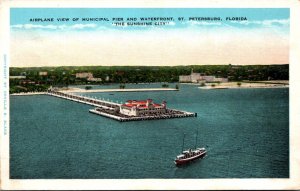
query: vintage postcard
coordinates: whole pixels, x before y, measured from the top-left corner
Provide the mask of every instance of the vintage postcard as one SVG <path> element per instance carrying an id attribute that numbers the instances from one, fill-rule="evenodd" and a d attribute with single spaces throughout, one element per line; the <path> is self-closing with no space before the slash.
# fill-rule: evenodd
<path id="1" fill-rule="evenodd" d="M 299 1 L 221 1 L 73 1 L 27 1 L 4 1 L 0 2 L 1 24 L 1 168 L 1 190 L 24 190 L 45 189 L 49 190 L 106 189 L 186 190 L 233 189 L 300 189 L 299 158 L 299 90 L 299 30 L 300 6 Z"/>

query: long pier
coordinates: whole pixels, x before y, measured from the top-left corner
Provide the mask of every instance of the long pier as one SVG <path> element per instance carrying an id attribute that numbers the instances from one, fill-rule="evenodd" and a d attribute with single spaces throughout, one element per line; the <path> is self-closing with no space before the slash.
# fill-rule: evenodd
<path id="1" fill-rule="evenodd" d="M 121 104 L 116 103 L 97 99 L 78 95 L 71 94 L 63 92 L 55 91 L 48 91 L 47 94 L 53 96 L 85 104 L 97 107 L 94 109 L 90 109 L 89 112 L 106 117 L 122 122 L 131 121 L 140 121 L 145 120 L 164 119 L 177 118 L 190 117 L 197 117 L 197 113 L 194 113 L 167 108 L 165 113 L 161 114 L 144 115 L 138 116 L 129 116 L 119 113 Z"/>
<path id="2" fill-rule="evenodd" d="M 69 100 L 85 104 L 102 108 L 111 108 L 116 109 L 114 108 L 119 108 L 121 104 L 116 103 L 102 100 L 97 99 L 93 98 L 86 97 L 78 95 L 70 94 L 62 92 L 56 91 L 48 91 L 47 94 L 53 96 Z"/>

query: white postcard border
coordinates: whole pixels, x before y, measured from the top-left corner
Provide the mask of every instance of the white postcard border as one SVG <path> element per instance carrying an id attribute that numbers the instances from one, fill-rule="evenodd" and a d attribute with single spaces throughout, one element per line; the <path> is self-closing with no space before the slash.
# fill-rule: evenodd
<path id="1" fill-rule="evenodd" d="M 144 0 L 138 1 L 133 0 L 95 1 L 26 1 L 3 0 L 0 4 L 0 51 L 1 63 L 0 74 L 1 82 L 0 86 L 1 114 L 1 164 L 0 168 L 1 172 L 1 189 L 12 190 L 34 190 L 38 189 L 57 190 L 82 190 L 87 189 L 92 190 L 97 189 L 112 190 L 127 189 L 140 189 L 187 190 L 194 189 L 199 190 L 206 189 L 212 189 L 216 190 L 223 189 L 274 189 L 278 190 L 285 189 L 300 189 L 300 125 L 299 121 L 300 117 L 300 92 L 299 75 L 300 69 L 299 65 L 300 45 L 300 29 L 299 25 L 300 17 L 300 2 L 296 0 L 263 0 L 259 1 L 251 0 L 215 0 L 197 1 L 195 0 L 181 1 Z M 255 178 L 251 179 L 72 179 L 39 179 L 27 180 L 9 179 L 9 95 L 8 91 L 9 65 L 9 8 L 13 7 L 32 7 L 73 8 L 77 7 L 108 8 L 139 8 L 205 8 L 209 7 L 218 8 L 290 8 L 290 65 L 289 63 L 290 71 L 290 134 L 290 178 L 259 179 Z"/>

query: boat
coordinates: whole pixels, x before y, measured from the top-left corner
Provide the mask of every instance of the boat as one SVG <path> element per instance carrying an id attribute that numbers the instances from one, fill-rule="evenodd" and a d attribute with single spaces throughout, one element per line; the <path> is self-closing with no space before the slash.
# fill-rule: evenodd
<path id="1" fill-rule="evenodd" d="M 203 157 L 206 153 L 206 149 L 204 147 L 202 148 L 196 148 L 197 142 L 198 130 L 197 133 L 196 140 L 195 149 L 193 149 L 183 150 L 184 148 L 184 142 L 185 134 L 183 137 L 183 142 L 182 149 L 182 153 L 175 158 L 174 163 L 177 165 L 182 165 L 190 162 Z"/>

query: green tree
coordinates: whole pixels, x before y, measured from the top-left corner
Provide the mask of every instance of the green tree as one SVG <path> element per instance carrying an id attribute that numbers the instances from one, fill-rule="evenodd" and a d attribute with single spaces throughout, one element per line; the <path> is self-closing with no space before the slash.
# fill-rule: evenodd
<path id="1" fill-rule="evenodd" d="M 170 86 L 167 84 L 162 84 L 163 89 L 164 88 L 168 88 Z"/>
<path id="2" fill-rule="evenodd" d="M 85 86 L 85 90 L 88 90 L 92 89 L 92 86 Z"/>

